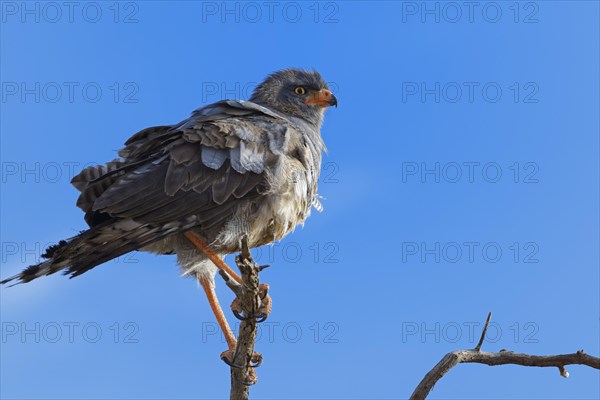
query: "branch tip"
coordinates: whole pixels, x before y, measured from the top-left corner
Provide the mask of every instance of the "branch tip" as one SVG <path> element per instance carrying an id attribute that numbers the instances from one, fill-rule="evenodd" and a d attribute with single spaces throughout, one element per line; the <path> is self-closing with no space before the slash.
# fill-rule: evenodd
<path id="1" fill-rule="evenodd" d="M 485 339 L 486 333 L 489 326 L 492 314 L 492 312 L 489 312 L 483 329 L 480 339 L 474 350 L 478 352 L 480 351 L 482 346 Z"/>
<path id="2" fill-rule="evenodd" d="M 434 386 L 447 372 L 460 363 L 475 363 L 493 366 L 510 364 L 531 367 L 557 367 L 561 376 L 565 378 L 569 378 L 569 373 L 564 366 L 569 365 L 583 365 L 600 370 L 600 358 L 585 354 L 582 349 L 570 354 L 547 355 L 543 356 L 520 353 L 516 353 L 509 350 L 503 349 L 496 353 L 484 352 L 480 351 L 488 327 L 490 322 L 492 313 L 490 311 L 483 330 L 481 338 L 478 344 L 474 349 L 468 350 L 456 350 L 446 354 L 424 377 L 415 389 L 410 397 L 410 400 L 424 400 L 428 395 Z"/>
<path id="3" fill-rule="evenodd" d="M 247 260 L 251 259 L 251 255 L 249 249 L 248 240 L 248 236 L 246 235 L 244 235 L 241 240 L 241 254 L 243 258 Z"/>

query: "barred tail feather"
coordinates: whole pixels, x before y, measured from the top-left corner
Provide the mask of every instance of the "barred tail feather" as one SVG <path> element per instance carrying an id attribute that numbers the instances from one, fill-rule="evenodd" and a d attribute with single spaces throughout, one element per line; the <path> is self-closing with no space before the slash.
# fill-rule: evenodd
<path id="1" fill-rule="evenodd" d="M 195 217 L 191 217 L 186 220 L 165 224 L 158 227 L 136 222 L 130 219 L 113 220 L 91 228 L 68 240 L 62 240 L 57 244 L 48 248 L 43 256 L 47 260 L 35 265 L 31 265 L 18 274 L 1 281 L 0 284 L 5 284 L 16 281 L 13 285 L 29 282 L 42 276 L 49 275 L 61 271 L 72 278 L 80 275 L 99 265 L 132 251 L 137 250 L 173 234 L 184 231 L 191 228 L 197 224 Z"/>
<path id="2" fill-rule="evenodd" d="M 8 278 L 1 281 L 0 282 L 3 285 L 17 280 L 19 281 L 10 286 L 25 283 L 35 279 L 41 276 L 51 274 L 52 265 L 52 261 L 46 261 L 39 264 L 30 266 L 18 274 Z"/>

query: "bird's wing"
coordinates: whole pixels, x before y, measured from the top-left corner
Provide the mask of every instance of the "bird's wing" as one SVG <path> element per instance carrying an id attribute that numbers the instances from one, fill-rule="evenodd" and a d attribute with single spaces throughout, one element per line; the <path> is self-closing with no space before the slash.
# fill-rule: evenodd
<path id="1" fill-rule="evenodd" d="M 222 101 L 195 111 L 190 118 L 177 125 L 148 128 L 131 137 L 119 153 L 120 157 L 104 165 L 86 168 L 71 181 L 81 193 L 77 204 L 85 213 L 90 229 L 50 247 L 43 256 L 46 260 L 0 282 L 2 284 L 17 280 L 22 283 L 63 270 L 72 277 L 80 275 L 100 264 L 174 234 L 199 226 L 208 229 L 222 226 L 240 204 L 268 193 L 271 171 L 286 154 L 294 154 L 295 147 L 301 144 L 301 136 L 295 125 L 279 114 L 253 103 L 240 101 Z"/>
<path id="2" fill-rule="evenodd" d="M 290 138 L 295 131 L 289 121 L 283 116 L 254 103 L 242 101 L 223 101 L 196 110 L 191 117 L 176 125 L 148 128 L 132 136 L 126 143 L 126 147 L 119 152 L 120 158 L 101 166 L 88 167 L 72 180 L 73 185 L 81 191 L 77 204 L 86 214 L 86 220 L 92 226 L 108 220 L 128 218 L 143 224 L 158 225 L 187 218 L 192 215 L 198 216 L 198 224 L 208 228 L 224 222 L 240 201 L 261 195 L 268 191 L 267 166 L 275 164 L 290 146 Z"/>

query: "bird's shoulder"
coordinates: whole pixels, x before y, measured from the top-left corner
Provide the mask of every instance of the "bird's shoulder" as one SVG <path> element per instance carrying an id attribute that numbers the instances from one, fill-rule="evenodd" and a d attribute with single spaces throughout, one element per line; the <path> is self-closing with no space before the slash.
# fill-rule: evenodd
<path id="1" fill-rule="evenodd" d="M 285 115 L 253 102 L 238 100 L 225 100 L 196 109 L 191 116 L 177 124 L 147 128 L 135 134 L 125 142 L 125 147 L 119 151 L 120 157 L 131 162 L 146 158 L 158 152 L 168 153 L 179 161 L 183 155 L 181 145 L 187 143 L 218 150 L 231 149 L 256 145 L 260 147 L 266 145 L 276 151 L 283 150 L 282 146 L 288 143 L 283 139 L 300 135 L 302 129 Z M 188 152 L 195 146 L 187 146 Z"/>

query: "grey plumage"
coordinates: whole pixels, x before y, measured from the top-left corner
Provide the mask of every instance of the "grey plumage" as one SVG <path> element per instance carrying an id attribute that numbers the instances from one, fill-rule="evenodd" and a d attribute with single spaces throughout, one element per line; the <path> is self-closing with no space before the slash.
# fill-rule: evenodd
<path id="1" fill-rule="evenodd" d="M 238 251 L 241 235 L 248 235 L 251 247 L 263 245 L 282 238 L 309 215 L 311 206 L 316 199 L 317 182 L 321 164 L 321 153 L 325 148 L 320 133 L 325 106 L 311 104 L 309 100 L 328 87 L 318 73 L 291 69 L 276 72 L 258 86 L 250 101 L 226 100 L 208 105 L 193 112 L 191 117 L 176 125 L 147 128 L 132 136 L 118 153 L 120 157 L 106 164 L 85 168 L 71 182 L 81 192 L 76 205 L 84 211 L 89 229 L 49 249 L 45 255 L 47 260 L 1 282 L 25 282 L 60 271 L 77 276 L 100 264 L 134 250 L 144 250 L 164 254 L 176 253 L 185 274 L 213 277 L 215 270 L 198 251 L 183 237 L 183 233 L 190 230 L 206 240 L 221 255 Z M 329 94 L 327 102 L 338 105 L 335 97 Z M 299 85 L 306 93 L 297 94 Z"/>

